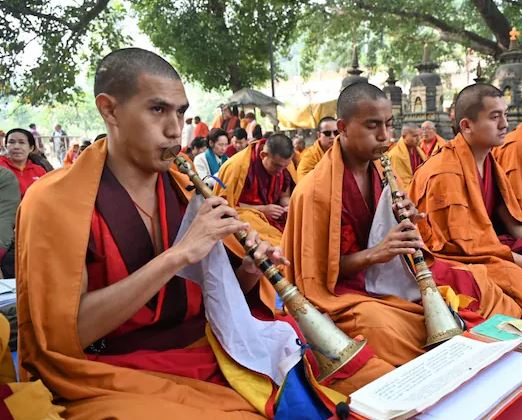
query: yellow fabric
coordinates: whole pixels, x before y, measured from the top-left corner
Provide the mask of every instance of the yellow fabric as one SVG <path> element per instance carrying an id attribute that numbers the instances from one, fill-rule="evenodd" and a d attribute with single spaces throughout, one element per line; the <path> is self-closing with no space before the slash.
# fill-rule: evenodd
<path id="1" fill-rule="evenodd" d="M 319 140 L 316 140 L 313 145 L 304 150 L 301 157 L 297 171 L 297 180 L 298 182 L 308 173 L 314 169 L 316 165 L 321 159 L 324 155 L 324 152 L 320 144 Z"/>
<path id="2" fill-rule="evenodd" d="M 16 381 L 16 373 L 13 364 L 9 348 L 10 326 L 8 321 L 4 315 L 0 314 L 0 384 L 2 384 Z"/>
<path id="3" fill-rule="evenodd" d="M 401 186 L 407 191 L 413 179 L 413 172 L 411 166 L 410 158 L 408 149 L 403 137 L 401 137 L 394 148 L 388 152 L 392 165 L 394 171 L 396 175 L 400 180 Z M 420 147 L 417 146 L 417 151 L 422 160 L 426 161 L 426 156 Z"/>
<path id="4" fill-rule="evenodd" d="M 226 199 L 231 207 L 235 208 L 238 213 L 241 220 L 250 224 L 251 228 L 257 231 L 261 239 L 269 242 L 274 246 L 279 246 L 281 241 L 282 233 L 276 228 L 271 225 L 263 213 L 253 208 L 246 208 L 238 206 L 239 199 L 243 190 L 250 165 L 252 149 L 259 142 L 252 142 L 243 150 L 237 153 L 225 162 L 220 169 L 218 176 L 227 188 L 223 188 L 217 183 L 214 188 L 214 193 Z M 292 161 L 287 168 L 294 182 L 296 182 L 296 170 Z"/>
<path id="5" fill-rule="evenodd" d="M 268 401 L 273 392 L 273 385 L 271 381 L 268 377 L 255 373 L 243 367 L 233 360 L 225 353 L 212 332 L 208 324 L 206 325 L 206 336 L 215 355 L 221 371 L 232 388 L 236 390 L 239 394 L 253 405 L 261 414 L 265 415 L 265 408 Z"/>
<path id="6" fill-rule="evenodd" d="M 291 106 L 278 107 L 278 114 L 279 126 L 283 129 L 310 128 L 316 128 L 318 123 L 323 117 L 336 115 L 337 100 L 325 101 L 327 102 L 307 104 L 299 107 Z"/>
<path id="7" fill-rule="evenodd" d="M 458 311 L 458 310 L 467 308 L 471 302 L 473 302 L 477 300 L 467 295 L 459 294 L 457 295 L 451 287 L 447 285 L 443 286 L 438 286 L 438 289 L 445 301 L 454 311 Z"/>
<path id="8" fill-rule="evenodd" d="M 427 158 L 433 156 L 446 144 L 446 140 L 445 140 L 440 136 L 437 133 L 435 141 L 436 143 L 431 152 L 430 156 L 425 157 Z M 423 147 L 425 142 L 423 141 L 425 140 L 421 140 L 419 147 L 424 151 Z"/>

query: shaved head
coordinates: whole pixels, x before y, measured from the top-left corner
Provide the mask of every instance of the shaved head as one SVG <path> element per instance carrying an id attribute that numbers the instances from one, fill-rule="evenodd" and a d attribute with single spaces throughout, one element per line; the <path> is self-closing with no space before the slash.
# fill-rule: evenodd
<path id="1" fill-rule="evenodd" d="M 140 75 L 145 74 L 164 77 L 171 79 L 180 80 L 180 77 L 176 70 L 165 60 L 155 53 L 139 48 L 127 48 L 114 51 L 104 57 L 98 65 L 95 76 L 94 89 L 94 95 L 97 96 L 102 93 L 116 97 L 119 101 L 124 101 L 132 97 L 138 90 L 138 79 Z"/>
<path id="2" fill-rule="evenodd" d="M 401 133 L 404 137 L 404 135 L 409 133 L 418 131 L 419 129 L 419 128 L 416 124 L 410 123 L 406 124 L 405 123 L 402 127 Z"/>
<path id="3" fill-rule="evenodd" d="M 488 97 L 495 98 L 503 97 L 502 91 L 490 84 L 479 83 L 468 86 L 461 91 L 458 95 L 455 102 L 455 122 L 458 129 L 460 132 L 460 121 L 465 118 L 476 121 L 478 115 L 484 108 L 484 98 Z"/>
<path id="4" fill-rule="evenodd" d="M 421 126 L 421 128 L 435 129 L 436 128 L 434 123 L 430 121 L 424 121 Z"/>
<path id="5" fill-rule="evenodd" d="M 374 101 L 381 100 L 389 101 L 382 90 L 375 86 L 366 82 L 361 82 L 359 83 L 355 83 L 348 86 L 343 89 L 340 94 L 337 103 L 337 114 L 338 118 L 345 120 L 345 121 L 357 112 L 358 108 L 358 103 L 364 100 Z"/>
<path id="6" fill-rule="evenodd" d="M 272 155 L 278 156 L 284 159 L 290 159 L 294 152 L 293 144 L 289 137 L 281 133 L 275 133 L 270 136 L 267 140 L 265 144 L 266 151 Z"/>

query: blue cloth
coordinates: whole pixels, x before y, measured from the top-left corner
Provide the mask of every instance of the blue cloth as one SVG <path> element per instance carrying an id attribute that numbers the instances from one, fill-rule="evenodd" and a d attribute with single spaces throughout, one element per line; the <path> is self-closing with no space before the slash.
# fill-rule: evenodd
<path id="1" fill-rule="evenodd" d="M 212 175 L 216 174 L 219 170 L 221 166 L 228 158 L 228 157 L 225 153 L 221 158 L 221 163 L 219 163 L 216 157 L 216 156 L 210 148 L 208 148 L 205 153 L 205 156 L 210 169 L 210 174 Z"/>
<path id="2" fill-rule="evenodd" d="M 286 377 L 276 405 L 275 420 L 291 420 L 295 419 L 306 420 L 319 420 L 331 418 L 333 414 L 319 398 L 307 378 L 303 361 L 298 362 L 286 376 Z"/>

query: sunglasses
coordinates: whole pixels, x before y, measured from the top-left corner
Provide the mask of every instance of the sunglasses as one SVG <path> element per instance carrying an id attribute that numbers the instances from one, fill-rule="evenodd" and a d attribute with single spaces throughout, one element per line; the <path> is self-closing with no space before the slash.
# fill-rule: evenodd
<path id="1" fill-rule="evenodd" d="M 329 137 L 333 135 L 335 137 L 339 135 L 339 131 L 337 130 L 326 130 L 321 132 L 323 134 L 327 137 Z"/>

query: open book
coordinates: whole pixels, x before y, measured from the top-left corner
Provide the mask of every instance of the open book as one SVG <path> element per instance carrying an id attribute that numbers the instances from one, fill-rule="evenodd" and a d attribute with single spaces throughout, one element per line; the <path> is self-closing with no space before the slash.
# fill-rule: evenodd
<path id="1" fill-rule="evenodd" d="M 362 416 L 378 420 L 397 419 L 405 419 L 410 418 L 423 412 L 476 376 L 480 371 L 494 363 L 522 343 L 522 339 L 512 340 L 503 342 L 487 343 L 461 336 L 457 336 L 367 385 L 351 395 L 350 409 Z M 522 385 L 522 359 L 518 358 L 510 360 L 506 371 L 514 373 L 510 381 L 502 381 L 498 382 L 484 381 L 480 387 L 494 386 L 496 392 L 503 391 L 503 394 L 509 395 L 518 387 Z M 484 407 L 482 411 L 488 411 L 494 407 Z M 506 386 L 505 390 L 497 389 Z"/>

